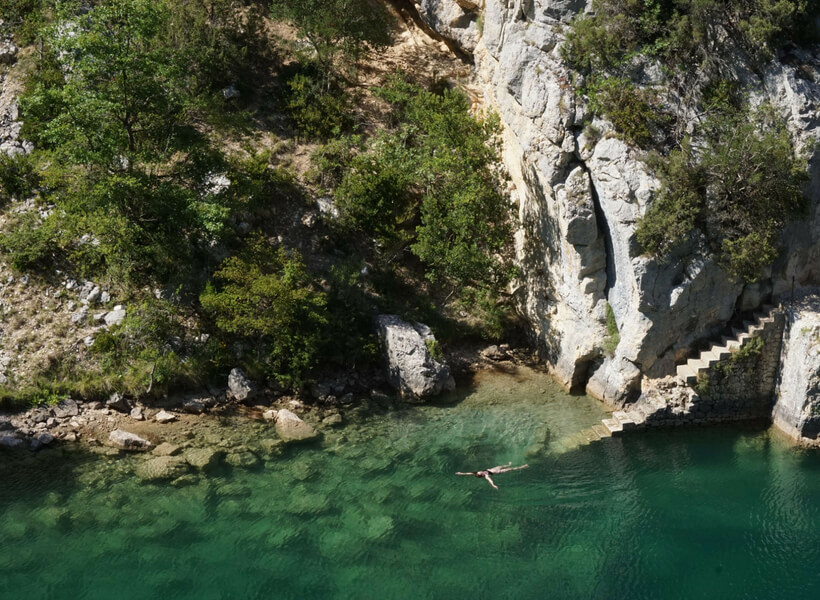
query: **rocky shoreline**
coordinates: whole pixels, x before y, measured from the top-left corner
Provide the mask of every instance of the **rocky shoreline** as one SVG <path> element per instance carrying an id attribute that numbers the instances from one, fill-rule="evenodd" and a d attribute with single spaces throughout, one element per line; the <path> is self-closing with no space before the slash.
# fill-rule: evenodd
<path id="1" fill-rule="evenodd" d="M 417 403 L 420 398 L 402 394 L 400 383 L 392 390 L 382 372 L 355 373 L 311 386 L 301 396 L 287 395 L 272 389 L 259 389 L 237 368 L 228 377 L 228 386 L 218 392 L 170 397 L 149 405 L 114 393 L 106 402 L 65 399 L 54 405 L 41 405 L 19 413 L 0 413 L 0 450 L 37 453 L 51 449 L 84 450 L 105 456 L 141 455 L 134 474 L 144 481 L 167 481 L 179 485 L 195 480 L 198 474 L 223 467 L 255 468 L 281 455 L 289 446 L 310 443 L 345 443 L 345 425 L 364 422 L 371 416 Z M 530 350 L 493 345 L 488 347 L 463 347 L 449 354 L 446 358 L 462 388 L 479 372 L 534 364 Z M 417 346 L 409 355 L 421 353 Z"/>

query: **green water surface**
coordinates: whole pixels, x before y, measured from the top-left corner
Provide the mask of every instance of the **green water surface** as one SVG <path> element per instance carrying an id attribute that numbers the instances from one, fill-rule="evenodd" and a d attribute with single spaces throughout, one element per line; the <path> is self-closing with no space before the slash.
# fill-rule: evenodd
<path id="1" fill-rule="evenodd" d="M 820 454 L 791 448 L 761 429 L 723 428 L 645 433 L 578 447 L 572 435 L 603 417 L 602 408 L 590 398 L 564 395 L 542 374 L 486 375 L 466 397 L 455 403 L 386 411 L 327 435 L 321 444 L 291 450 L 250 470 L 226 468 L 183 487 L 140 483 L 132 474 L 138 457 L 103 457 L 80 451 L 51 450 L 37 455 L 0 453 L 0 598 L 53 599 L 437 598 L 654 599 L 679 598 L 816 598 L 820 593 Z M 509 462 L 530 464 L 528 469 L 496 476 L 497 492 L 482 480 L 453 474 Z"/>

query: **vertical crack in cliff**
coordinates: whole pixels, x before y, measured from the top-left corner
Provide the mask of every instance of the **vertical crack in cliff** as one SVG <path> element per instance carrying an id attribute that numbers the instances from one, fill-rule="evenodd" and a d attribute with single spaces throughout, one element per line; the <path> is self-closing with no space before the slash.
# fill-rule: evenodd
<path id="1" fill-rule="evenodd" d="M 617 279 L 617 271 L 615 265 L 615 257 L 612 234 L 610 225 L 606 215 L 602 207 L 595 183 L 590 171 L 585 162 L 581 160 L 580 165 L 588 177 L 590 185 L 591 196 L 595 212 L 597 228 L 604 241 L 606 272 L 606 283 L 604 293 L 606 298 L 609 299 L 609 292 L 615 286 Z"/>

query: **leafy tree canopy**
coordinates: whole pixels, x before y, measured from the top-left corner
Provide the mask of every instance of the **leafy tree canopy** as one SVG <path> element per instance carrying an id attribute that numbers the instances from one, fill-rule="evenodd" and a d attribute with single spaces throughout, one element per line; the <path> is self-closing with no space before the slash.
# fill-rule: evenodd
<path id="1" fill-rule="evenodd" d="M 701 232 L 734 280 L 754 281 L 760 277 L 763 267 L 776 258 L 777 235 L 789 218 L 799 214 L 805 203 L 801 188 L 808 178 L 804 159 L 797 157 L 788 131 L 780 119 L 767 106 L 756 110 L 735 110 L 712 115 L 703 126 L 701 148 L 688 141 L 670 154 L 668 162 L 661 165 L 662 189 L 640 223 L 637 232 L 639 242 L 650 254 L 665 255 L 696 231 Z"/>
<path id="2" fill-rule="evenodd" d="M 504 284 L 508 274 L 498 255 L 509 240 L 511 230 L 508 198 L 503 192 L 503 177 L 499 169 L 498 120 L 494 115 L 481 120 L 469 112 L 469 102 L 462 92 L 455 90 L 433 93 L 397 78 L 378 93 L 393 106 L 393 129 L 378 137 L 351 162 L 349 170 L 335 192 L 347 226 L 375 235 L 389 253 L 407 244 L 425 266 L 428 279 L 456 287 Z"/>
<path id="3" fill-rule="evenodd" d="M 214 280 L 200 297 L 203 308 L 213 319 L 218 329 L 225 335 L 250 341 L 256 359 L 263 370 L 270 376 L 289 386 L 298 386 L 307 372 L 315 365 L 320 353 L 322 340 L 322 328 L 327 322 L 326 308 L 327 300 L 323 292 L 312 289 L 311 280 L 298 253 L 273 248 L 261 237 L 254 238 L 240 255 L 226 259 L 214 275 Z"/>

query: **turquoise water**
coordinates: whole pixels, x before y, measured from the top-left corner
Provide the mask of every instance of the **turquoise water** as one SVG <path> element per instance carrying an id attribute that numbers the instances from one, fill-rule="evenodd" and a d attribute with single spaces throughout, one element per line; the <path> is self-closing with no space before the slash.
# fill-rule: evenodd
<path id="1" fill-rule="evenodd" d="M 526 373 L 486 376 L 465 399 L 452 404 L 388 411 L 327 435 L 323 443 L 268 459 L 252 470 L 226 468 L 183 487 L 139 483 L 132 474 L 138 457 L 105 457 L 78 451 L 50 451 L 34 455 L 0 454 L 0 598 L 119 599 L 142 598 L 569 598 L 810 598 L 820 594 L 820 454 L 790 448 L 760 429 L 720 428 L 639 434 L 578 447 L 569 442 L 573 433 L 598 421 L 603 411 L 593 400 L 561 394 L 544 376 Z M 529 469 L 496 476 L 498 492 L 477 478 L 453 476 L 454 471 L 478 469 L 508 462 L 529 463 Z"/>

